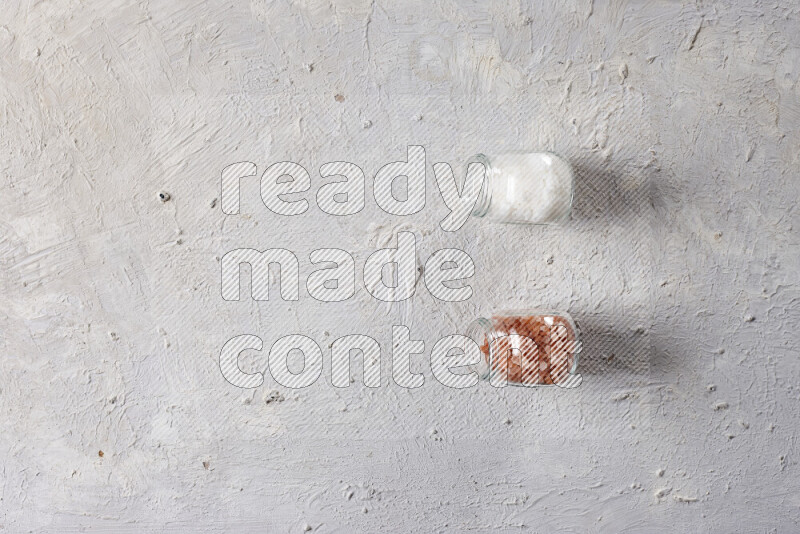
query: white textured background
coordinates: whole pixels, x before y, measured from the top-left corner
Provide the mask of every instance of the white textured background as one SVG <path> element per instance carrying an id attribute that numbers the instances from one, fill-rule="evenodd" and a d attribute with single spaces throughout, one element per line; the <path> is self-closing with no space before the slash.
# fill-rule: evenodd
<path id="1" fill-rule="evenodd" d="M 800 199 L 800 7 L 792 2 L 562 1 L 509 3 L 310 1 L 303 2 L 19 0 L 1 4 L 0 24 L 0 531 L 12 532 L 117 531 L 346 532 L 797 532 L 800 518 L 798 467 Z M 493 309 L 524 306 L 568 309 L 585 327 L 584 383 L 578 390 L 448 389 L 435 382 L 427 359 L 434 341 Z M 456 234 L 438 228 L 445 211 L 429 165 L 444 160 L 458 169 L 476 151 L 547 149 L 563 153 L 578 167 L 574 220 L 561 228 L 503 227 L 472 219 Z M 383 344 L 383 388 L 332 388 L 328 360 L 320 383 L 296 393 L 271 382 L 251 392 L 232 388 L 221 376 L 216 358 L 226 339 L 244 333 L 260 335 L 268 348 L 281 335 L 303 332 L 323 346 L 348 333 L 370 334 Z M 341 304 L 318 304 L 302 288 L 299 302 L 225 302 L 220 298 L 218 256 L 239 246 L 290 248 L 300 257 L 302 280 L 311 271 L 307 252 L 324 245 L 353 252 L 359 275 L 355 299 Z M 439 304 L 420 283 L 412 301 L 390 307 L 369 297 L 359 276 L 366 256 L 403 228 L 417 233 L 422 263 L 432 251 L 447 246 L 464 248 L 475 259 L 474 298 L 463 304 Z M 369 188 L 364 212 L 340 219 L 321 213 L 313 200 L 321 163 L 342 159 L 357 163 L 371 178 L 382 164 L 404 158 L 408 143 L 426 146 L 428 161 L 428 207 L 415 217 L 390 217 L 376 208 Z M 260 174 L 273 161 L 297 160 L 313 175 L 310 212 L 291 219 L 270 214 L 258 198 L 258 180 L 244 181 L 242 215 L 226 217 L 216 205 L 222 167 L 243 159 L 257 163 Z M 427 347 L 412 363 L 427 376 L 423 388 L 408 391 L 390 382 L 390 325 L 405 324 Z M 257 353 L 243 359 L 250 370 L 264 365 Z"/>

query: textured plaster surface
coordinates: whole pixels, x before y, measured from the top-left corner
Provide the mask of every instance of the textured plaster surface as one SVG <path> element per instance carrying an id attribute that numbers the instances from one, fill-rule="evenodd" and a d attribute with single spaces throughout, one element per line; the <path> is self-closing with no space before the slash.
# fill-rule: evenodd
<path id="1" fill-rule="evenodd" d="M 78 529 L 119 531 L 352 532 L 797 532 L 800 515 L 798 468 L 800 199 L 800 8 L 793 2 L 554 1 L 522 3 L 307 1 L 19 1 L 2 4 L 0 31 L 0 532 L 62 532 Z M 461 391 L 445 388 L 432 377 L 428 359 L 433 342 L 494 309 L 540 307 L 568 310 L 584 328 L 583 386 L 575 390 L 476 387 Z M 448 161 L 458 173 L 471 154 L 508 149 L 552 150 L 567 156 L 579 172 L 573 218 L 563 227 L 500 226 L 473 219 L 456 233 L 438 227 L 446 212 L 429 166 Z M 358 283 L 354 299 L 336 304 L 316 302 L 301 286 L 300 301 L 225 302 L 220 297 L 218 257 L 237 247 L 286 247 L 299 255 L 302 281 L 312 269 L 307 253 L 322 246 L 346 249 L 356 258 Z M 453 305 L 434 300 L 421 282 L 413 299 L 393 306 L 374 300 L 364 289 L 360 270 L 372 250 L 394 243 L 398 230 L 416 232 L 421 264 L 438 247 L 463 248 L 477 264 L 471 300 Z M 223 343 L 236 334 L 258 334 L 267 348 L 281 335 L 307 334 L 325 350 L 325 371 L 317 385 L 295 392 L 268 381 L 256 390 L 239 390 L 223 380 L 217 360 Z M 261 172 L 281 159 L 301 163 L 311 172 L 310 210 L 292 218 L 274 216 L 260 202 L 257 178 L 242 181 L 242 214 L 226 217 L 218 206 L 220 171 L 231 162 L 253 161 Z M 369 184 L 381 165 L 404 158 L 409 143 L 427 148 L 427 206 L 413 217 L 393 217 L 376 208 Z M 314 203 L 321 163 L 338 160 L 356 162 L 367 173 L 367 208 L 349 218 L 326 215 Z M 382 345 L 382 388 L 364 388 L 358 364 L 350 388 L 332 388 L 328 346 L 349 332 L 373 336 Z M 424 387 L 409 391 L 391 381 L 391 325 L 406 324 L 427 349 L 411 363 L 425 378 Z M 265 352 L 243 355 L 243 369 L 264 369 Z"/>

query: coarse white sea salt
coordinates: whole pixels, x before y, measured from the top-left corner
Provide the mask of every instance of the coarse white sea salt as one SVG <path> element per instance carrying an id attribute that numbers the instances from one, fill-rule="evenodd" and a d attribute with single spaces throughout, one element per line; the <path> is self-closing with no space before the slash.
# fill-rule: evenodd
<path id="1" fill-rule="evenodd" d="M 536 224 L 549 224 L 561 222 L 569 216 L 572 205 L 574 173 L 569 163 L 553 153 L 508 153 L 491 156 L 481 154 L 471 158 L 470 163 L 478 162 L 483 163 L 486 169 L 486 181 L 472 215 L 500 222 Z"/>

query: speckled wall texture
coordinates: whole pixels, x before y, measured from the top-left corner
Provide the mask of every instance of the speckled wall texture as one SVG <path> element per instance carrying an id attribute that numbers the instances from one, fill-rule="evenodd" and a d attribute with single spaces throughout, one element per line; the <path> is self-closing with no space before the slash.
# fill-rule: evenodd
<path id="1" fill-rule="evenodd" d="M 800 515 L 797 436 L 800 393 L 800 211 L 800 5 L 783 1 L 550 1 L 477 3 L 450 1 L 148 1 L 12 0 L 1 5 L 0 28 L 0 532 L 128 531 L 133 532 L 797 532 Z M 568 310 L 584 329 L 583 384 L 578 388 L 446 388 L 433 377 L 428 356 L 436 340 L 495 310 L 522 307 Z M 572 220 L 560 227 L 504 226 L 473 218 L 455 233 L 438 226 L 447 213 L 430 166 L 448 161 L 460 176 L 470 155 L 520 149 L 557 151 L 572 162 L 578 174 Z M 363 285 L 363 264 L 372 251 L 395 243 L 398 231 L 414 232 L 420 266 L 437 248 L 463 248 L 475 261 L 472 298 L 460 303 L 440 302 L 419 282 L 413 298 L 393 306 L 372 298 Z M 302 391 L 282 387 L 270 377 L 256 389 L 233 388 L 220 374 L 219 350 L 233 335 L 257 334 L 268 348 L 283 334 L 310 336 L 324 350 L 323 378 Z M 220 294 L 220 256 L 238 247 L 287 247 L 301 260 L 299 301 L 268 300 L 228 302 Z M 300 163 L 311 173 L 308 212 L 283 218 L 264 208 L 257 177 L 242 180 L 241 213 L 227 216 L 220 208 L 220 175 L 228 164 L 250 160 L 261 172 L 284 159 Z M 409 144 L 426 147 L 427 206 L 412 216 L 390 216 L 376 207 L 371 180 L 383 164 L 405 158 Z M 340 303 L 317 302 L 306 291 L 310 250 L 337 247 L 353 254 L 357 275 L 355 297 Z M 366 206 L 359 214 L 337 217 L 321 212 L 315 200 L 322 163 L 353 161 L 367 176 Z M 382 347 L 381 387 L 365 388 L 357 358 L 350 387 L 332 387 L 329 346 L 334 339 L 352 332 L 372 336 Z M 405 325 L 426 348 L 410 362 L 425 384 L 409 390 L 391 380 L 392 325 Z M 265 369 L 266 351 L 242 354 L 243 370 Z"/>

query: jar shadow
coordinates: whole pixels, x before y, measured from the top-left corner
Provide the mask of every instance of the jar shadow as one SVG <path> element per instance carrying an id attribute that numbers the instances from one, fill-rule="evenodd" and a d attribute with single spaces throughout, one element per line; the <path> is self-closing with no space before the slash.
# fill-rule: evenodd
<path id="1" fill-rule="evenodd" d="M 624 320 L 611 321 L 608 317 L 585 316 L 573 315 L 580 330 L 582 348 L 577 372 L 583 375 L 626 375 L 631 378 L 648 376 L 650 372 L 651 337 L 643 328 L 635 324 L 626 325 Z"/>
<path id="2" fill-rule="evenodd" d="M 652 206 L 651 200 L 652 192 L 647 174 L 640 169 L 631 169 L 621 165 L 616 169 L 608 164 L 586 161 L 572 161 L 575 175 L 572 219 L 577 222 L 586 221 L 598 222 L 598 220 L 644 218 Z"/>

